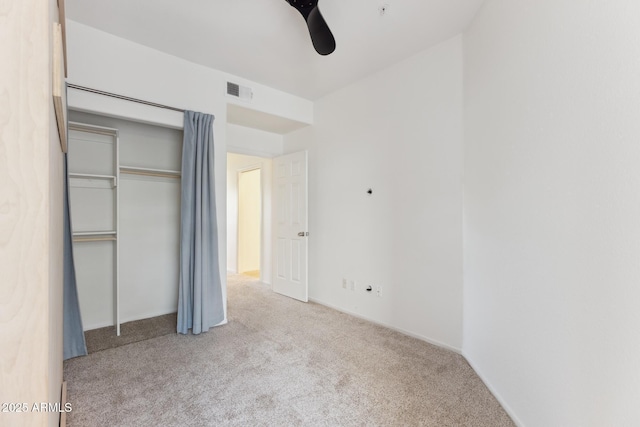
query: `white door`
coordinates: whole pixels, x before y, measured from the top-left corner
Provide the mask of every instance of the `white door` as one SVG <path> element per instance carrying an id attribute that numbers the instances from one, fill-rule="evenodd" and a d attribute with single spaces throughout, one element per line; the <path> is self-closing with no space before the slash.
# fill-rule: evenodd
<path id="1" fill-rule="evenodd" d="M 273 213 L 275 233 L 274 246 L 273 291 L 306 302 L 308 301 L 307 260 L 308 247 L 307 242 L 307 152 L 303 151 L 279 157 L 274 159 Z"/>

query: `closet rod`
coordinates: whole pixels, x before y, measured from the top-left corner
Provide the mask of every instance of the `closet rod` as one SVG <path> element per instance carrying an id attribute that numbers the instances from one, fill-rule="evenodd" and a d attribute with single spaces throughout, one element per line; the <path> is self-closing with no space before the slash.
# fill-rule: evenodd
<path id="1" fill-rule="evenodd" d="M 146 105 L 161 108 L 184 113 L 186 111 L 183 109 L 177 108 L 139 99 L 117 94 L 90 88 L 88 87 L 67 83 L 67 87 L 70 88 L 84 91 L 115 98 Z"/>

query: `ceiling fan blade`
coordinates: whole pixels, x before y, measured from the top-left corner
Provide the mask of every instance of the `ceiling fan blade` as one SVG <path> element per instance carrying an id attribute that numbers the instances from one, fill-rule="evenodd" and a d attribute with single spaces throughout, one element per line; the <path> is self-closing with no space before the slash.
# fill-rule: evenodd
<path id="1" fill-rule="evenodd" d="M 314 48 L 321 55 L 327 55 L 331 53 L 335 50 L 336 46 L 335 40 L 332 33 L 317 6 L 319 0 L 286 0 L 290 5 L 300 12 L 306 22 Z"/>
<path id="2" fill-rule="evenodd" d="M 311 11 L 306 19 L 307 24 L 313 45 L 316 51 L 321 55 L 327 55 L 333 52 L 336 47 L 335 39 L 331 31 L 316 5 Z"/>

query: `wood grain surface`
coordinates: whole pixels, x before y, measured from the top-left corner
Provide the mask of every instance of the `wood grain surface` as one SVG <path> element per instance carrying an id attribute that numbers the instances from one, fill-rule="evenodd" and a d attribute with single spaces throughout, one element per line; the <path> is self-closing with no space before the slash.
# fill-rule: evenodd
<path id="1" fill-rule="evenodd" d="M 62 366 L 61 356 L 62 318 L 61 212 L 51 215 L 52 209 L 61 209 L 61 157 L 52 101 L 51 83 L 52 21 L 58 18 L 51 13 L 57 10 L 56 0 L 21 0 L 0 3 L 0 281 L 0 403 L 27 404 L 27 413 L 0 413 L 0 426 L 34 426 L 57 425 L 60 413 L 32 411 L 34 403 L 54 403 L 60 401 Z"/>

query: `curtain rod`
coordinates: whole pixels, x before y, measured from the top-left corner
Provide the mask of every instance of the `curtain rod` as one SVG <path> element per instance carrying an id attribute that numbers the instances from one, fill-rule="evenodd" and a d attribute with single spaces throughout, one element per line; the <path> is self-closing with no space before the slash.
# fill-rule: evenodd
<path id="1" fill-rule="evenodd" d="M 141 104 L 170 110 L 184 113 L 185 109 L 181 109 L 156 103 L 116 94 L 86 87 L 68 83 L 67 86 L 69 88 L 80 90 L 97 94 L 111 97 Z"/>

